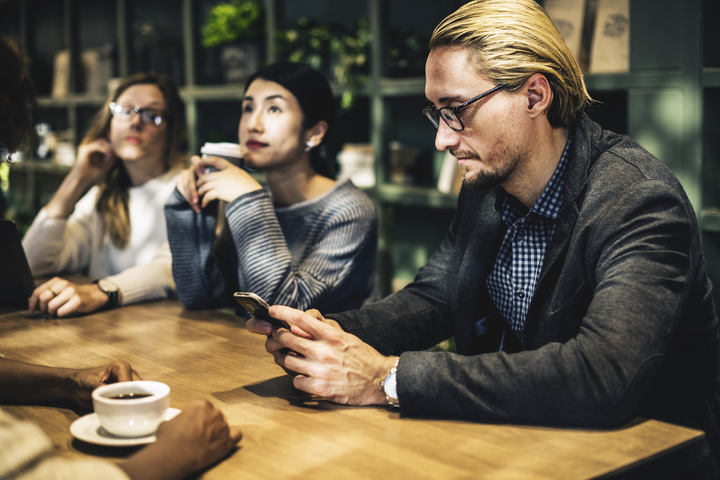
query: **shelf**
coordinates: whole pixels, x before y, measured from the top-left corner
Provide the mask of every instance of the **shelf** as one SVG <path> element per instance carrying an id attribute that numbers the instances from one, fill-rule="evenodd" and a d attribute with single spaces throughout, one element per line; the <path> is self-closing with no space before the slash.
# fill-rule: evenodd
<path id="1" fill-rule="evenodd" d="M 97 106 L 102 105 L 108 97 L 100 95 L 94 95 L 74 94 L 64 98 L 38 97 L 37 102 L 39 106 L 49 108 L 61 108 L 77 106 Z"/>
<path id="2" fill-rule="evenodd" d="M 445 194 L 433 188 L 390 184 L 385 184 L 367 192 L 381 203 L 409 206 L 443 209 L 455 209 L 457 205 L 457 195 L 453 194 Z"/>
<path id="3" fill-rule="evenodd" d="M 701 226 L 703 231 L 708 232 L 720 233 L 720 210 L 702 210 L 701 215 Z"/>
<path id="4" fill-rule="evenodd" d="M 647 73 L 590 74 L 585 74 L 584 79 L 588 90 L 601 91 L 608 91 L 625 90 L 633 88 L 657 88 L 659 83 L 666 87 L 680 87 L 685 85 L 686 77 L 682 72 L 651 72 Z M 416 95 L 425 96 L 425 79 L 421 77 L 395 78 L 384 77 L 379 80 L 379 93 L 384 96 L 395 96 Z M 720 84 L 720 69 L 706 69 L 704 78 L 714 86 Z"/>
<path id="5" fill-rule="evenodd" d="M 20 161 L 12 162 L 10 165 L 11 170 L 16 171 L 47 173 L 61 175 L 66 175 L 71 170 L 70 166 L 61 165 L 48 160 L 47 161 L 37 160 L 30 160 L 28 161 Z"/>
<path id="6" fill-rule="evenodd" d="M 610 91 L 634 89 L 645 88 L 656 89 L 660 84 L 664 88 L 670 88 L 674 87 L 681 88 L 686 86 L 687 79 L 687 75 L 679 71 L 659 71 L 657 72 L 629 73 L 607 74 L 585 74 L 584 79 L 586 84 L 586 88 L 590 91 Z"/>
<path id="7" fill-rule="evenodd" d="M 423 77 L 391 78 L 386 77 L 380 79 L 379 83 L 380 93 L 385 96 L 418 95 L 425 96 L 425 80 Z"/>
<path id="8" fill-rule="evenodd" d="M 704 68 L 702 75 L 702 83 L 704 87 L 720 87 L 720 68 Z"/>

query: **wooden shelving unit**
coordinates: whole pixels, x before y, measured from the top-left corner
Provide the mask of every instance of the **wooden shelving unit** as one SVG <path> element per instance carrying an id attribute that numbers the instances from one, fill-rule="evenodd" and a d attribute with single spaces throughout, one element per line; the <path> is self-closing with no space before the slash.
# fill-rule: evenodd
<path id="1" fill-rule="evenodd" d="M 715 49 L 720 48 L 720 35 L 703 15 L 706 10 L 715 16 L 719 7 L 711 0 L 631 0 L 631 67 L 629 73 L 585 76 L 591 95 L 608 101 L 591 115 L 636 140 L 669 165 L 682 181 L 701 221 L 711 276 L 720 281 L 720 159 L 720 114 L 720 61 Z M 366 6 L 352 10 L 365 12 L 374 40 L 371 44 L 369 82 L 361 92 L 357 115 L 348 120 L 338 142 L 361 141 L 374 145 L 377 186 L 366 191 L 377 201 L 381 218 L 380 273 L 382 292 L 388 293 L 399 269 L 409 273 L 421 265 L 410 265 L 403 258 L 425 259 L 438 245 L 438 234 L 418 235 L 412 242 L 405 239 L 402 230 L 424 229 L 408 222 L 431 221 L 423 228 L 444 232 L 451 219 L 457 198 L 426 186 L 397 185 L 389 182 L 388 169 L 390 154 L 388 145 L 394 141 L 431 150 L 435 132 L 419 111 L 425 105 L 423 77 L 395 78 L 386 76 L 387 33 L 394 23 L 428 26 L 422 33 L 429 37 L 432 27 L 465 1 L 356 0 Z M 213 0 L 116 0 L 95 8 L 91 0 L 0 0 L 0 31 L 16 39 L 31 60 L 46 58 L 55 50 L 68 47 L 72 53 L 71 85 L 77 85 L 76 61 L 79 49 L 98 46 L 86 43 L 101 29 L 112 32 L 116 52 L 118 77 L 134 73 L 133 27 L 141 13 L 147 16 L 166 11 L 162 19 L 181 50 L 180 88 L 186 107 L 189 152 L 197 152 L 212 128 L 217 127 L 227 136 L 237 129 L 233 117 L 242 97 L 242 85 L 205 83 L 207 55 L 199 45 L 198 30 Z M 65 99 L 50 99 L 46 83 L 41 82 L 40 109 L 65 113 L 65 127 L 73 131 L 76 144 L 81 137 L 90 113 L 105 102 L 102 96 L 72 93 Z M 288 17 L 290 11 L 343 13 L 328 0 L 292 0 L 303 3 L 301 8 L 284 0 L 264 0 L 266 15 L 265 60 L 272 60 L 275 31 L 296 20 Z M 61 13 L 62 24 L 43 34 L 37 29 L 47 24 L 43 9 Z M 64 169 L 45 171 L 39 162 L 21 168 L 34 174 L 63 175 Z M 89 27 L 92 16 L 88 11 L 97 12 L 99 26 Z M 415 217 L 409 214 L 413 209 L 422 212 Z M 51 37 L 48 42 L 40 42 L 42 35 Z M 43 198 L 34 192 L 28 197 Z"/>

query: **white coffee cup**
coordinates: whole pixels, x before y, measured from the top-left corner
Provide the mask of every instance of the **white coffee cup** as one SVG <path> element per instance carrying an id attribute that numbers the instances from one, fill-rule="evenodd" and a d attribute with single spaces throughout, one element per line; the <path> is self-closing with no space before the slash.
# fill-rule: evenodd
<path id="1" fill-rule="evenodd" d="M 132 381 L 111 384 L 99 387 L 92 392 L 93 406 L 101 426 L 111 434 L 124 437 L 138 437 L 153 434 L 156 430 L 169 406 L 170 387 L 164 383 L 151 381 Z M 121 396 L 123 398 L 112 398 Z"/>
<path id="2" fill-rule="evenodd" d="M 242 159 L 241 148 L 239 144 L 221 142 L 223 143 L 214 143 L 206 142 L 201 148 L 201 153 L 203 158 L 206 158 L 210 156 L 214 156 L 223 158 L 227 160 L 235 166 L 241 166 Z M 206 167 L 205 172 L 211 171 L 215 171 L 215 167 Z"/>

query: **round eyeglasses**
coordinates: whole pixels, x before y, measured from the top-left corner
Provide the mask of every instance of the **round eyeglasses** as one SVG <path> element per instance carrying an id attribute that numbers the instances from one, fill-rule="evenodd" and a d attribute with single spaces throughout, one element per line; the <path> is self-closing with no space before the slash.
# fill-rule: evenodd
<path id="1" fill-rule="evenodd" d="M 160 126 L 165 122 L 165 113 L 159 110 L 151 108 L 141 108 L 138 106 L 124 105 L 111 102 L 108 106 L 113 117 L 120 121 L 125 122 L 133 121 L 136 115 L 140 115 L 140 120 L 143 125 Z"/>
<path id="2" fill-rule="evenodd" d="M 501 84 L 457 106 L 447 106 L 439 108 L 432 106 L 423 109 L 423 112 L 435 127 L 439 128 L 440 117 L 446 123 L 448 127 L 457 132 L 464 130 L 465 126 L 460 119 L 458 114 L 465 108 L 471 104 L 507 86 L 506 84 Z"/>

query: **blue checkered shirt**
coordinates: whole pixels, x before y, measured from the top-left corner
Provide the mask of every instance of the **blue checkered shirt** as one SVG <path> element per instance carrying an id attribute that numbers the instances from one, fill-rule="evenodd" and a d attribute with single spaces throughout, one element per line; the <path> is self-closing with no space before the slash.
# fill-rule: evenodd
<path id="1" fill-rule="evenodd" d="M 562 194 L 565 183 L 565 171 L 570 140 L 568 140 L 558 165 L 548 184 L 530 211 L 513 196 L 507 195 L 503 203 L 501 217 L 508 227 L 493 269 L 487 280 L 488 291 L 495 306 L 510 325 L 514 333 L 522 340 L 527 312 L 533 297 L 547 247 L 551 241 L 562 202 Z"/>

